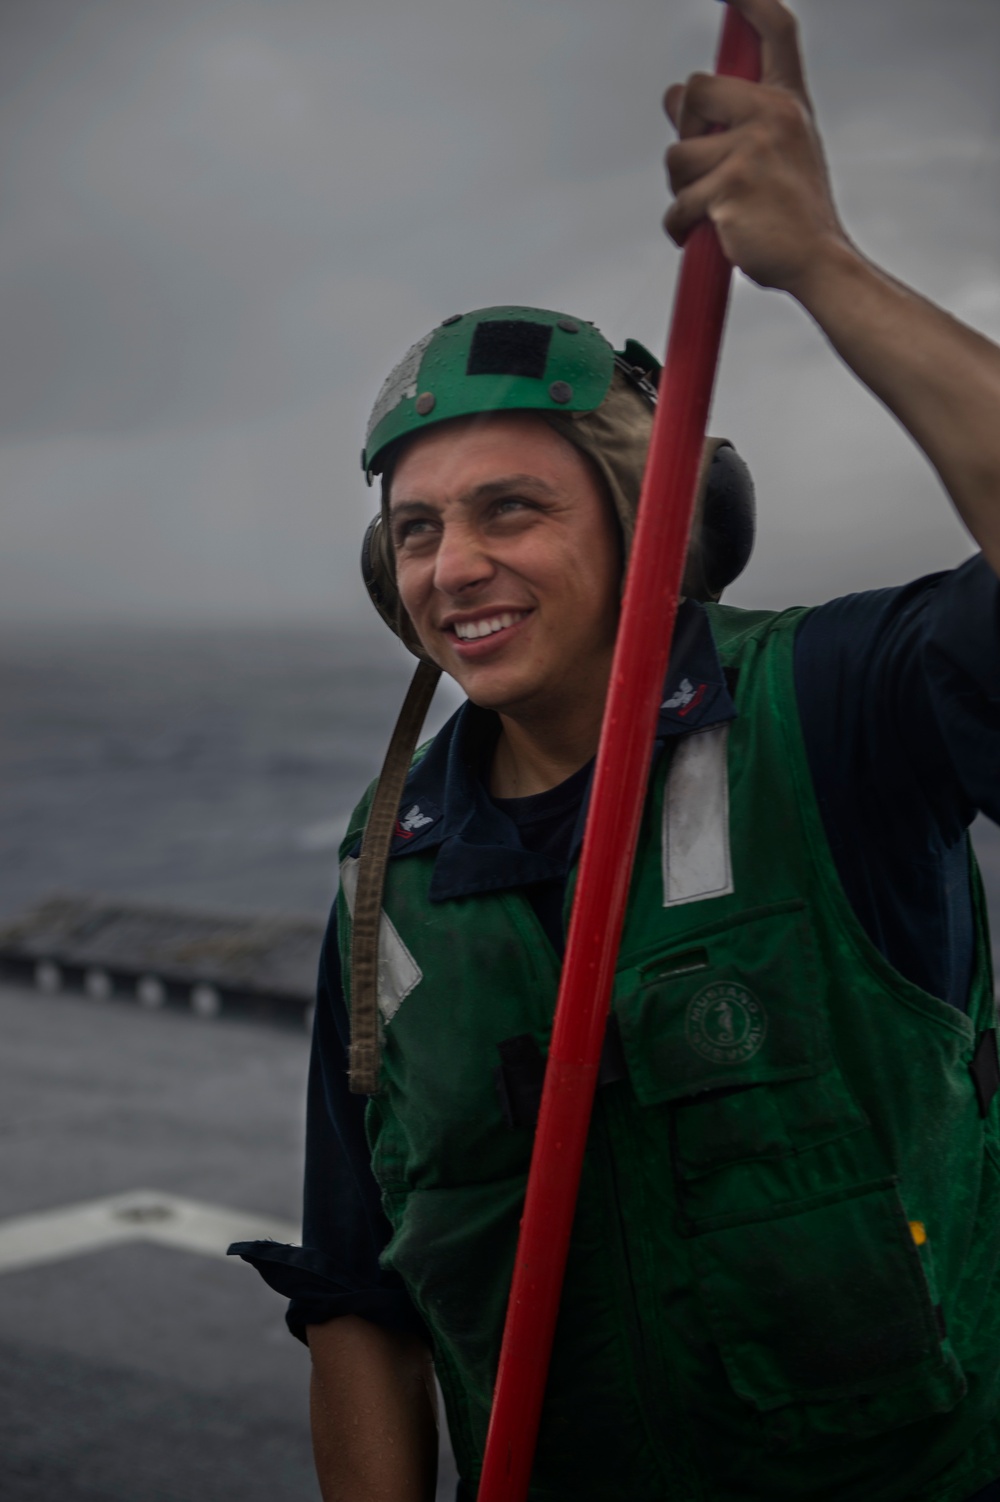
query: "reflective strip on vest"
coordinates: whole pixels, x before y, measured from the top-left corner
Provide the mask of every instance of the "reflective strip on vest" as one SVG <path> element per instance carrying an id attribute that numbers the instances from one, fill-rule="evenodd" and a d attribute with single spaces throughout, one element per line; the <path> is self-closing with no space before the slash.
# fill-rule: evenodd
<path id="1" fill-rule="evenodd" d="M 662 836 L 663 904 L 665 908 L 729 894 L 734 891 L 730 843 L 728 761 L 727 754 L 729 727 L 728 723 L 688 736 L 676 746 L 664 794 Z"/>
<path id="2" fill-rule="evenodd" d="M 422 980 L 422 972 L 383 908 L 381 915 L 378 952 L 378 1005 L 385 1024 L 391 1021 L 402 1002 Z M 350 914 L 353 919 L 358 877 L 359 857 L 347 856 L 340 867 L 341 883 Z"/>

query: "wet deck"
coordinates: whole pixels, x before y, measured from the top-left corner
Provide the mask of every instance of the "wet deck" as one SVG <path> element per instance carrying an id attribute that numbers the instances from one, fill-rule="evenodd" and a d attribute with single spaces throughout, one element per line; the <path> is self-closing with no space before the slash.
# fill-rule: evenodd
<path id="1" fill-rule="evenodd" d="M 15 1502 L 318 1502 L 307 1424 L 308 1353 L 283 1328 L 283 1303 L 246 1264 L 220 1254 L 234 1225 L 265 1235 L 294 1230 L 300 1216 L 306 1033 L 224 1019 L 208 1024 L 169 1008 L 149 1012 L 65 992 L 56 996 L 0 985 L 0 1386 L 0 1497 Z M 454 1497 L 443 1470 L 441 1498 Z"/>

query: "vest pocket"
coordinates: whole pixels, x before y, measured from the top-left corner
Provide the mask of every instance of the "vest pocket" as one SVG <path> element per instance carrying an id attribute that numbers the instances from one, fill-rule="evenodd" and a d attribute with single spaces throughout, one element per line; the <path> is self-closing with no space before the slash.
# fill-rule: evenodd
<path id="1" fill-rule="evenodd" d="M 910 1229 L 894 1184 L 859 1186 L 808 1205 L 786 1205 L 738 1223 L 697 1234 L 690 1241 L 696 1277 L 709 1324 L 734 1392 L 756 1409 L 763 1429 L 773 1448 L 801 1448 L 869 1436 L 953 1408 L 965 1393 L 966 1383 L 943 1329 L 925 1228 Z"/>
<path id="2" fill-rule="evenodd" d="M 829 1069 L 808 1079 L 714 1092 L 676 1103 L 673 1128 L 673 1158 L 678 1178 L 691 1184 L 722 1168 L 764 1159 L 780 1159 L 829 1143 L 864 1128 L 869 1122 L 851 1096 L 838 1069 Z M 718 1213 L 709 1191 L 703 1213 Z M 696 1205 L 685 1205 L 688 1213 L 698 1216 Z"/>
<path id="3" fill-rule="evenodd" d="M 758 909 L 690 934 L 684 942 L 644 956 L 620 976 L 615 1005 L 632 1085 L 640 1105 L 649 1106 L 717 1091 L 805 1078 L 823 1072 L 832 1064 L 812 928 L 803 902 L 792 901 L 766 909 Z"/>

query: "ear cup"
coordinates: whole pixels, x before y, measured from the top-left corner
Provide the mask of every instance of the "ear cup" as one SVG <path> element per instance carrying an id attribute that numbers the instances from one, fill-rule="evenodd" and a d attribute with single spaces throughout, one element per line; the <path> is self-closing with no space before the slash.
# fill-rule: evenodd
<path id="1" fill-rule="evenodd" d="M 712 461 L 701 520 L 700 540 L 706 559 L 706 581 L 713 597 L 718 597 L 746 568 L 755 545 L 756 525 L 755 489 L 748 466 L 733 446 L 727 444 L 719 447 Z"/>
<path id="2" fill-rule="evenodd" d="M 398 631 L 398 616 L 399 604 L 398 593 L 383 552 L 383 527 L 381 515 L 375 515 L 365 532 L 361 550 L 361 573 L 367 591 L 381 618 L 394 632 Z"/>
<path id="3" fill-rule="evenodd" d="M 729 441 L 718 442 L 710 462 L 694 524 L 682 589 L 687 597 L 700 601 L 717 600 L 723 592 L 745 569 L 753 550 L 756 530 L 755 490 L 748 466 Z"/>
<path id="4" fill-rule="evenodd" d="M 368 594 L 382 619 L 414 656 L 427 663 L 433 662 L 423 650 L 409 616 L 402 606 L 388 554 L 389 542 L 381 513 L 370 522 L 364 536 L 361 552 L 361 572 Z"/>

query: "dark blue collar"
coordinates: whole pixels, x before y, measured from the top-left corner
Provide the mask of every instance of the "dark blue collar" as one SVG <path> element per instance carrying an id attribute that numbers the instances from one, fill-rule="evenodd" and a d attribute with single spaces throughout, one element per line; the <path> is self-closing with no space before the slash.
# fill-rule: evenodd
<path id="1" fill-rule="evenodd" d="M 438 848 L 430 892 L 431 900 L 438 901 L 566 877 L 566 869 L 544 855 L 523 849 L 515 824 L 492 802 L 486 788 L 486 774 L 500 727 L 496 714 L 466 702 L 438 733 L 407 779 L 391 853 L 394 858 Z M 654 758 L 671 739 L 733 719 L 736 714 L 704 610 L 694 602 L 684 602 L 679 612 L 657 727 Z M 571 855 L 574 860 L 582 838 L 589 798 L 589 786 L 580 810 Z"/>

